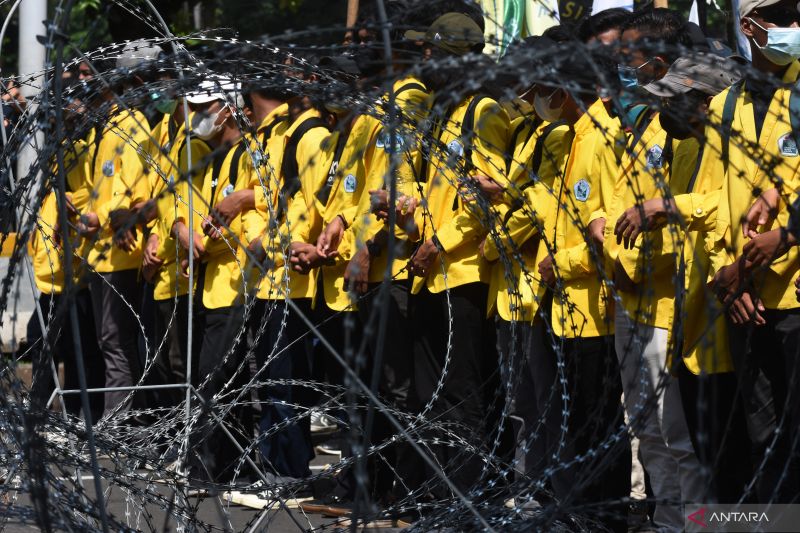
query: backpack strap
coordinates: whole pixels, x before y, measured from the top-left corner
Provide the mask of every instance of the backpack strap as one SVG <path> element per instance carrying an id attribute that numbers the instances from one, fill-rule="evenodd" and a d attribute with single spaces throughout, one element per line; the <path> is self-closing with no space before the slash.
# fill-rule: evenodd
<path id="1" fill-rule="evenodd" d="M 417 82 L 410 82 L 403 85 L 394 92 L 393 95 L 395 99 L 401 94 L 408 91 L 413 90 L 418 90 L 422 92 L 427 92 L 427 90 L 421 83 Z"/>
<path id="2" fill-rule="evenodd" d="M 656 112 L 648 106 L 643 104 L 639 104 L 632 107 L 629 111 L 629 117 L 631 121 L 633 134 L 631 136 L 628 147 L 628 151 L 632 152 L 643 135 L 649 126 L 650 123 L 656 115 Z"/>
<path id="3" fill-rule="evenodd" d="M 467 174 L 473 170 L 475 166 L 472 160 L 472 141 L 475 136 L 476 125 L 475 124 L 475 116 L 478 105 L 485 99 L 491 99 L 486 95 L 480 94 L 473 97 L 468 107 L 461 125 L 461 138 L 464 143 L 464 159 L 465 173 Z"/>
<path id="4" fill-rule="evenodd" d="M 530 120 L 525 116 L 513 133 L 511 137 L 509 148 L 507 151 L 506 169 L 507 173 L 511 173 L 511 165 L 513 164 L 514 154 L 520 135 L 526 126 L 531 126 L 525 140 L 526 145 L 528 141 L 542 123 L 542 119 L 537 116 L 532 120 Z"/>
<path id="5" fill-rule="evenodd" d="M 720 156 L 723 163 L 725 172 L 727 173 L 728 167 L 729 146 L 732 129 L 732 125 L 737 101 L 743 86 L 743 80 L 739 80 L 730 87 L 726 96 L 722 113 L 722 119 L 720 127 L 721 141 L 721 152 Z"/>
<path id="6" fill-rule="evenodd" d="M 566 121 L 561 121 L 553 122 L 547 125 L 540 136 L 538 137 L 531 160 L 530 168 L 533 173 L 538 176 L 542 161 L 546 140 L 554 130 L 566 124 Z M 523 189 L 533 184 L 533 180 L 530 180 L 522 186 Z"/>
<path id="7" fill-rule="evenodd" d="M 299 168 L 296 155 L 298 145 L 303 136 L 312 129 L 322 127 L 328 129 L 327 125 L 320 117 L 310 117 L 301 123 L 290 136 L 284 150 L 281 168 L 281 174 L 283 181 L 280 191 L 279 200 L 279 204 L 277 208 L 276 220 L 280 220 L 284 213 L 287 206 L 288 199 L 293 198 L 300 188 L 299 172 Z"/>
<path id="8" fill-rule="evenodd" d="M 338 135 L 334 156 L 326 180 L 320 189 L 316 193 L 317 198 L 323 206 L 327 206 L 333 186 L 339 173 L 340 161 L 343 151 L 347 143 L 349 136 L 349 132 L 340 131 Z"/>
<path id="9" fill-rule="evenodd" d="M 262 139 L 261 146 L 262 150 L 266 150 L 267 142 L 270 137 L 271 137 L 274 130 L 279 124 L 289 119 L 287 115 L 279 115 L 265 127 L 262 133 Z"/>
<path id="10" fill-rule="evenodd" d="M 789 114 L 791 129 L 796 146 L 800 147 L 800 94 L 797 93 L 800 91 L 800 80 L 798 80 L 794 86 L 791 93 L 789 103 Z"/>
<path id="11" fill-rule="evenodd" d="M 530 171 L 529 176 L 538 176 L 543 157 L 543 154 L 547 139 L 554 130 L 567 123 L 564 121 L 557 121 L 549 124 L 545 127 L 541 134 L 537 139 L 533 154 L 530 160 Z M 517 211 L 523 207 L 524 201 L 520 198 L 516 198 L 509 209 L 504 216 L 504 225 L 508 222 L 513 213 Z M 520 191 L 523 191 L 537 183 L 535 179 L 529 179 L 520 187 Z"/>
<path id="12" fill-rule="evenodd" d="M 239 166 L 239 162 L 242 156 L 245 152 L 247 147 L 245 141 L 241 140 L 232 157 L 229 168 L 229 184 L 235 187 L 238 178 Z"/>
<path id="13" fill-rule="evenodd" d="M 663 149 L 662 156 L 664 163 L 663 167 L 667 169 L 668 175 L 672 174 L 671 173 L 671 168 L 674 157 L 674 141 L 671 135 L 668 134 L 665 139 L 664 147 Z"/>
<path id="14" fill-rule="evenodd" d="M 469 175 L 475 168 L 472 157 L 473 153 L 472 142 L 475 136 L 476 125 L 475 120 L 476 109 L 482 100 L 491 98 L 483 94 L 478 94 L 473 97 L 468 106 L 463 120 L 461 124 L 461 131 L 460 138 L 463 144 L 464 175 Z M 452 207 L 453 211 L 457 211 L 460 196 L 456 194 Z"/>

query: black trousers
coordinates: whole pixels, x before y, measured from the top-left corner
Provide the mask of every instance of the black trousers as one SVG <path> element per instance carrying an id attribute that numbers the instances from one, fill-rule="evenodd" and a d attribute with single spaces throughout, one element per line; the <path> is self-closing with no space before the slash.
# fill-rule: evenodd
<path id="1" fill-rule="evenodd" d="M 426 438 L 440 438 L 443 444 L 431 445 L 439 465 L 459 490 L 469 491 L 479 480 L 483 465 L 480 456 L 455 438 L 463 439 L 478 451 L 487 449 L 493 427 L 489 404 L 496 391 L 497 379 L 497 360 L 494 348 L 494 327 L 486 318 L 488 286 L 479 282 L 453 288 L 447 293 L 432 294 L 425 288 L 411 300 L 414 346 L 414 383 L 416 410 L 423 410 L 428 403 L 432 405 L 425 417 L 428 422 Z M 431 490 L 438 498 L 452 497 L 449 490 L 439 483 Z M 439 478 L 433 472 L 426 476 L 435 484 Z M 447 349 L 452 314 L 451 348 Z M 440 381 L 442 385 L 436 394 Z"/>
<path id="2" fill-rule="evenodd" d="M 411 405 L 410 398 L 413 373 L 413 341 L 412 326 L 409 315 L 410 281 L 404 280 L 389 283 L 386 300 L 380 300 L 381 283 L 369 284 L 367 295 L 359 303 L 359 314 L 364 328 L 363 333 L 369 355 L 367 367 L 369 378 L 366 382 L 385 404 L 399 413 L 410 414 Z M 405 496 L 420 484 L 420 473 L 423 469 L 422 460 L 405 439 L 401 437 L 397 443 L 385 448 L 379 457 L 370 462 L 369 470 L 375 496 L 388 502 Z M 365 443 L 365 448 L 371 444 L 380 444 L 398 433 L 396 428 L 383 413 L 373 407 L 373 424 L 371 434 L 366 436 L 369 441 Z M 378 345 L 381 323 L 385 329 L 383 344 Z M 400 418 L 400 424 L 406 425 L 405 421 Z"/>
<path id="3" fill-rule="evenodd" d="M 349 427 L 343 431 L 340 449 L 343 457 L 351 457 L 356 454 L 354 450 L 364 442 L 363 416 L 365 411 L 361 399 L 363 391 L 354 384 L 342 364 L 317 337 L 313 340 L 314 352 L 312 372 L 315 380 L 330 385 L 343 386 L 347 392 L 338 399 L 339 407 L 327 407 L 326 412 L 344 422 Z M 343 360 L 346 366 L 357 373 L 363 382 L 369 383 L 365 353 L 361 348 L 361 326 L 358 312 L 331 310 L 325 303 L 322 278 L 327 273 L 323 270 L 317 284 L 316 305 L 313 316 L 320 337 L 326 339 Z M 358 498 L 356 491 L 362 488 L 356 479 L 352 468 L 345 468 L 336 475 L 334 492 L 340 497 L 345 499 Z M 324 404 L 331 399 L 327 394 L 319 399 Z"/>
<path id="4" fill-rule="evenodd" d="M 196 455 L 190 466 L 191 478 L 216 482 L 227 482 L 232 480 L 241 454 L 229 437 L 222 429 L 222 422 L 243 448 L 251 442 L 253 435 L 249 408 L 242 405 L 230 408 L 230 403 L 239 396 L 239 388 L 249 380 L 249 368 L 242 364 L 247 350 L 247 337 L 244 328 L 244 305 L 214 309 L 208 309 L 198 303 L 195 313 L 195 327 L 201 334 L 201 342 L 198 357 L 198 371 L 193 381 L 204 403 L 201 407 L 201 415 L 191 435 L 190 444 Z M 218 406 L 215 396 L 223 392 L 228 394 Z M 237 400 L 242 403 L 249 402 L 250 396 L 246 394 Z"/>
<path id="5" fill-rule="evenodd" d="M 90 277 L 90 288 L 98 342 L 105 362 L 105 387 L 129 387 L 137 383 L 141 376 L 138 345 L 138 338 L 140 331 L 139 322 L 133 310 L 138 309 L 140 286 L 138 279 L 138 270 L 132 269 L 108 273 L 97 273 Z M 105 414 L 109 414 L 119 406 L 122 414 L 132 407 L 133 394 L 128 391 L 105 392 Z"/>
<path id="6" fill-rule="evenodd" d="M 259 449 L 268 471 L 280 476 L 302 478 L 310 475 L 309 463 L 314 456 L 308 416 L 301 416 L 304 410 L 297 407 L 308 408 L 313 405 L 314 392 L 310 387 L 286 384 L 286 380 L 308 381 L 311 377 L 312 336 L 296 311 L 283 300 L 272 301 L 256 300 L 248 324 L 257 364 L 257 382 L 267 382 L 266 386 L 258 388 L 261 410 L 259 425 L 260 438 Z M 311 300 L 307 298 L 292 301 L 304 315 L 311 316 Z M 283 428 L 277 432 L 273 429 L 280 424 Z"/>
<path id="7" fill-rule="evenodd" d="M 575 504 L 585 504 L 590 510 L 586 512 L 600 520 L 613 531 L 627 532 L 627 503 L 620 502 L 630 495 L 631 456 L 630 441 L 623 427 L 624 422 L 623 409 L 621 401 L 622 385 L 613 336 L 562 339 L 568 398 L 567 403 L 569 416 L 566 429 L 567 446 L 561 462 L 568 461 L 579 455 L 584 457 L 591 450 L 597 454 L 572 468 L 573 488 L 567 495 L 559 495 L 562 504 L 568 509 Z M 616 434 L 622 437 L 615 441 L 612 436 Z"/>
<path id="8" fill-rule="evenodd" d="M 547 330 L 544 320 L 538 316 L 533 324 L 526 322 L 509 322 L 498 317 L 496 322 L 497 328 L 497 348 L 500 355 L 504 390 L 510 399 L 509 416 L 513 426 L 515 440 L 514 461 L 518 479 L 521 483 L 520 489 L 542 477 L 545 468 L 555 465 L 552 458 L 558 449 L 560 439 L 563 408 L 562 392 L 557 370 L 557 359 L 554 345 L 557 341 Z M 551 477 L 551 484 L 557 495 L 566 495 L 572 486 L 569 473 L 558 469 Z"/>
<path id="9" fill-rule="evenodd" d="M 751 443 L 752 464 L 756 469 L 764 462 L 763 471 L 757 480 L 757 494 L 760 503 L 789 503 L 797 501 L 800 496 L 800 464 L 798 460 L 797 440 L 800 429 L 800 382 L 798 358 L 800 354 L 800 309 L 786 310 L 768 310 L 763 313 L 766 324 L 759 327 L 743 327 L 728 323 L 731 352 L 737 376 Z"/>
<path id="10" fill-rule="evenodd" d="M 42 293 L 39 298 L 39 302 L 45 322 L 49 328 L 55 328 L 50 331 L 54 363 L 63 363 L 64 379 L 63 388 L 69 390 L 80 390 L 74 344 L 73 335 L 68 308 L 64 308 L 64 313 L 59 321 L 55 323 L 56 315 L 50 316 L 51 303 L 55 314 L 63 302 L 63 297 L 59 294 L 46 294 Z M 76 291 L 74 299 L 78 318 L 78 333 L 83 357 L 85 374 L 88 388 L 103 388 L 105 381 L 105 363 L 98 344 L 91 298 L 88 288 Z M 53 389 L 53 379 L 49 361 L 34 356 L 34 375 L 39 378 L 37 387 L 41 387 L 42 392 L 41 397 L 46 400 Z M 104 397 L 102 393 L 89 393 L 90 410 L 93 422 L 99 420 L 103 413 Z M 70 415 L 78 416 L 82 408 L 80 394 L 70 394 L 62 396 L 66 410 Z M 34 314 L 36 336 L 40 338 L 42 334 L 38 318 Z M 29 334 L 29 342 L 36 340 Z"/>
<path id="11" fill-rule="evenodd" d="M 693 446 L 706 478 L 708 487 L 705 502 L 733 503 L 738 502 L 749 479 L 752 471 L 749 440 L 744 413 L 737 391 L 737 380 L 734 372 L 694 375 L 682 363 L 679 367 L 679 382 L 683 407 Z"/>
<path id="12" fill-rule="evenodd" d="M 179 297 L 154 302 L 154 341 L 150 346 L 151 356 L 156 358 L 145 380 L 148 385 L 180 384 L 186 383 L 188 358 L 187 354 L 188 318 L 188 294 Z M 162 389 L 150 391 L 148 405 L 152 408 L 172 408 L 185 400 L 186 390 L 178 388 Z M 195 331 L 194 346 L 203 341 Z M 194 358 L 193 365 L 196 372 L 198 359 Z"/>

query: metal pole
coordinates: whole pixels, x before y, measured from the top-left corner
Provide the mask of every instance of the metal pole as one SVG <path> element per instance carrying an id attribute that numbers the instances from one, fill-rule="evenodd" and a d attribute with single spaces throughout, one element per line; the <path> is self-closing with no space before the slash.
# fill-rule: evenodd
<path id="1" fill-rule="evenodd" d="M 18 74 L 20 81 L 41 72 L 45 61 L 45 47 L 37 41 L 36 36 L 43 32 L 43 24 L 47 17 L 47 0 L 26 0 L 19 5 L 19 27 L 18 48 L 19 52 L 18 67 Z M 41 145 L 43 138 L 40 130 L 36 135 L 34 144 L 27 143 L 21 146 L 17 158 L 17 176 L 25 176 L 38 157 L 35 145 Z M 42 87 L 43 76 L 38 79 L 31 79 L 26 83 L 20 83 L 20 91 L 29 101 L 29 106 L 36 106 L 35 101 L 31 101 L 30 97 L 39 93 Z M 27 192 L 32 195 L 36 195 L 35 185 Z M 38 179 L 32 183 L 39 183 Z"/>

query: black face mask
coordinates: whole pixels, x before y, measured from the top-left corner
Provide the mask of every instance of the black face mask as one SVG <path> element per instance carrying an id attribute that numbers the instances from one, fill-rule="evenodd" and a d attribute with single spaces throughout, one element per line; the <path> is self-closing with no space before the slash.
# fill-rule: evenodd
<path id="1" fill-rule="evenodd" d="M 661 111 L 659 118 L 661 125 L 668 135 L 677 140 L 683 140 L 692 136 L 693 131 L 690 118 L 686 112 L 676 112 L 669 109 L 665 109 Z"/>

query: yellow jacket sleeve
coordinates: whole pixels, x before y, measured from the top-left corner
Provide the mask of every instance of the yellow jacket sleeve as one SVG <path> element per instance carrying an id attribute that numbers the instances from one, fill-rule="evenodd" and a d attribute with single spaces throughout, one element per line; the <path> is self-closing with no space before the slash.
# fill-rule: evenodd
<path id="1" fill-rule="evenodd" d="M 552 204 L 552 193 L 547 186 L 542 183 L 538 183 L 524 192 L 524 205 L 519 209 L 514 211 L 512 215 L 502 224 L 497 225 L 493 234 L 487 237 L 484 246 L 484 257 L 490 261 L 498 260 L 500 253 L 498 246 L 498 241 L 506 254 L 510 254 L 514 248 L 514 244 L 518 248 L 530 239 L 538 234 L 545 218 L 551 213 L 537 211 L 536 206 Z"/>
<path id="2" fill-rule="evenodd" d="M 717 210 L 719 203 L 721 190 L 717 189 L 706 193 L 687 193 L 674 196 L 677 211 L 681 216 L 687 225 L 689 231 L 711 231 L 715 228 Z"/>
<path id="3" fill-rule="evenodd" d="M 585 277 L 590 274 L 594 273 L 596 269 L 595 261 L 591 259 L 589 248 L 585 241 L 573 247 L 557 251 L 554 257 L 554 262 L 556 273 L 565 281 L 570 281 L 574 279 Z"/>

